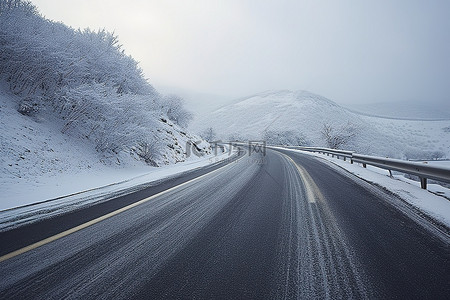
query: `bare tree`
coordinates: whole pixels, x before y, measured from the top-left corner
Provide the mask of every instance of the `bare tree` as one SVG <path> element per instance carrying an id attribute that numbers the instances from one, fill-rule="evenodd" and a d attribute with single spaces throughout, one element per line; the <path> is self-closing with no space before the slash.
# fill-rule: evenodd
<path id="1" fill-rule="evenodd" d="M 200 135 L 203 138 L 207 141 L 211 142 L 215 140 L 217 136 L 216 137 L 216 133 L 212 127 L 209 127 L 203 131 Z"/>
<path id="2" fill-rule="evenodd" d="M 136 148 L 136 152 L 138 156 L 148 164 L 155 167 L 158 167 L 157 161 L 159 157 L 162 147 L 161 143 L 157 141 L 153 142 L 141 141 Z"/>
<path id="3" fill-rule="evenodd" d="M 309 144 L 306 138 L 301 132 L 289 130 L 279 131 L 265 130 L 263 134 L 263 138 L 268 144 L 279 145 L 301 146 L 305 146 Z"/>
<path id="4" fill-rule="evenodd" d="M 183 127 L 187 127 L 189 123 L 193 118 L 192 113 L 186 110 L 184 106 L 184 102 L 182 98 L 176 95 L 168 95 L 163 98 L 163 112 L 165 112 L 170 120 L 179 125 Z"/>
<path id="5" fill-rule="evenodd" d="M 442 151 L 436 150 L 431 153 L 431 159 L 433 160 L 437 160 L 445 158 L 445 153 Z"/>
<path id="6" fill-rule="evenodd" d="M 324 123 L 321 133 L 328 147 L 334 149 L 339 149 L 344 146 L 350 142 L 356 137 L 357 133 L 357 128 L 351 123 L 349 122 L 342 126 L 337 128 L 327 123 Z"/>

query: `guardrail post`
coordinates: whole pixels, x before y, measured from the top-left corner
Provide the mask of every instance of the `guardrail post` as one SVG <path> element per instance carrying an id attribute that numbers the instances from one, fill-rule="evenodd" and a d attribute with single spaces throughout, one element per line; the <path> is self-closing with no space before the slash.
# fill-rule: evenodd
<path id="1" fill-rule="evenodd" d="M 363 165 L 363 168 L 366 168 L 366 166 L 367 168 L 366 163 L 361 164 Z"/>
<path id="2" fill-rule="evenodd" d="M 393 177 L 392 171 L 391 170 L 387 170 L 389 171 L 389 176 L 392 177 Z"/>
<path id="3" fill-rule="evenodd" d="M 343 160 L 346 161 L 346 157 L 344 155 Z"/>
<path id="4" fill-rule="evenodd" d="M 353 159 L 350 159 L 350 163 L 353 164 Z"/>
<path id="5" fill-rule="evenodd" d="M 423 189 L 427 189 L 427 178 L 423 177 L 420 177 L 421 187 Z"/>

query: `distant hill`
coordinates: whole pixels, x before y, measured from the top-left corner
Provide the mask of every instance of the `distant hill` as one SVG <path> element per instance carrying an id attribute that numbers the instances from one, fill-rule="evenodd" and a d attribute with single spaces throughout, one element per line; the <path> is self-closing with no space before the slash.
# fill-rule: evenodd
<path id="1" fill-rule="evenodd" d="M 429 103 L 421 103 L 399 102 L 390 103 L 386 102 L 367 104 L 354 104 L 344 105 L 346 107 L 354 112 L 365 115 L 389 118 L 411 120 L 450 120 L 450 101 L 446 102 L 438 103 L 431 102 Z"/>
<path id="2" fill-rule="evenodd" d="M 266 139 L 288 143 L 294 141 L 303 142 L 303 144 L 319 146 L 328 146 L 322 134 L 325 125 L 331 127 L 336 132 L 348 129 L 354 132 L 354 137 L 340 147 L 362 153 L 402 158 L 424 158 L 429 157 L 434 153 L 440 152 L 442 156 L 450 157 L 450 121 L 419 121 L 397 120 L 365 116 L 353 112 L 324 97 L 305 91 L 300 91 L 278 90 L 280 91 L 268 91 L 246 97 L 241 98 L 206 115 L 201 116 L 191 125 L 199 132 L 210 126 L 217 133 L 217 137 L 224 140 L 236 139 Z M 296 140 L 293 136 L 301 137 Z"/>

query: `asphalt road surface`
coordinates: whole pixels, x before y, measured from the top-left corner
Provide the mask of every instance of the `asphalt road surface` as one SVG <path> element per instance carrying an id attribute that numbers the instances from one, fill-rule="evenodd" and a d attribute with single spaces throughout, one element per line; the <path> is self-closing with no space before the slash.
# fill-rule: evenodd
<path id="1" fill-rule="evenodd" d="M 448 228 L 438 226 L 396 197 L 321 160 L 299 152 L 268 150 L 265 154 L 253 153 L 213 171 L 153 192 L 150 196 L 142 192 L 127 196 L 114 208 L 91 207 L 76 213 L 44 221 L 0 234 L 0 299 L 122 299 L 365 299 L 448 299 L 450 292 L 450 240 Z"/>

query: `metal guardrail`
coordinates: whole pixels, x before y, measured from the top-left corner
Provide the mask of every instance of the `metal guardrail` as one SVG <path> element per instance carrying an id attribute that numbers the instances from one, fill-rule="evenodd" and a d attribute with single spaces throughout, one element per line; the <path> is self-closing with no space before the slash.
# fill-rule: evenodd
<path id="1" fill-rule="evenodd" d="M 342 157 L 345 161 L 348 157 L 350 160 L 352 164 L 354 162 L 351 160 L 353 153 L 352 151 L 339 150 L 335 149 L 327 148 L 307 147 L 302 147 L 298 146 L 300 147 L 290 147 L 297 149 L 307 151 L 316 152 L 324 154 L 331 155 L 332 157 L 337 156 L 338 158 Z"/>
<path id="2" fill-rule="evenodd" d="M 432 179 L 438 181 L 450 183 L 450 168 L 440 167 L 429 165 L 425 163 L 414 162 L 397 159 L 385 158 L 358 154 L 353 152 L 327 148 L 309 147 L 287 147 L 289 148 L 312 152 L 316 152 L 333 156 L 342 157 L 345 161 L 347 157 L 350 159 L 350 163 L 357 162 L 362 164 L 364 168 L 368 165 L 376 166 L 377 167 L 388 170 L 392 177 L 392 171 L 397 171 L 408 174 L 417 176 L 420 178 L 422 190 L 427 188 L 427 179 Z"/>

